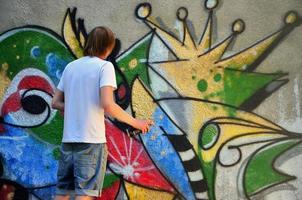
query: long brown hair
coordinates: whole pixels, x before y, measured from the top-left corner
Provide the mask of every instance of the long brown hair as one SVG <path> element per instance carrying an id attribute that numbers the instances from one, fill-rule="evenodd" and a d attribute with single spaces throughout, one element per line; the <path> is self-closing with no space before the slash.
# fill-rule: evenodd
<path id="1" fill-rule="evenodd" d="M 107 27 L 103 26 L 98 26 L 100 27 L 95 27 L 89 34 L 85 44 L 84 51 L 84 55 L 87 56 L 97 56 L 97 57 L 104 54 L 108 49 L 111 50 L 112 50 L 115 44 L 115 36 L 113 32 Z"/>

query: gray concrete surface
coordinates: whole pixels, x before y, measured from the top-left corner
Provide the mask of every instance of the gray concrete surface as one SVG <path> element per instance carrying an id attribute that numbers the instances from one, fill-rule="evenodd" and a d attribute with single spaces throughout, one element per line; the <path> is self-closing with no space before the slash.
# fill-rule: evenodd
<path id="1" fill-rule="evenodd" d="M 122 51 L 126 49 L 150 30 L 142 22 L 135 18 L 134 12 L 136 5 L 146 1 L 132 0 L 77 0 L 0 0 L 0 33 L 19 26 L 30 25 L 38 25 L 46 27 L 60 34 L 64 15 L 67 7 L 78 7 L 77 17 L 85 18 L 85 24 L 88 31 L 94 27 L 100 25 L 106 25 L 112 28 L 116 35 L 122 42 Z M 269 119 L 287 129 L 296 132 L 302 133 L 302 37 L 302 25 L 290 33 L 264 61 L 257 69 L 258 72 L 270 72 L 283 71 L 289 73 L 289 82 L 263 102 L 254 112 Z M 215 23 L 217 23 L 215 27 L 214 38 L 216 42 L 220 41 L 231 33 L 231 24 L 235 19 L 240 18 L 245 21 L 246 29 L 237 39 L 231 51 L 237 51 L 250 45 L 279 29 L 283 24 L 283 18 L 285 13 L 290 10 L 296 10 L 302 17 L 302 0 L 221 0 L 216 11 Z M 207 13 L 203 7 L 203 1 L 199 0 L 145 0 L 152 4 L 152 15 L 155 17 L 160 17 L 168 27 L 174 28 L 176 19 L 176 11 L 179 7 L 183 6 L 187 8 L 189 12 L 189 18 L 193 23 L 198 37 L 201 34 L 207 17 Z M 290 170 L 290 173 L 298 176 L 298 179 L 287 184 L 295 188 L 290 190 L 282 189 L 273 192 L 269 194 L 261 194 L 255 197 L 255 199 L 276 200 L 302 199 L 302 186 L 300 169 L 302 168 L 302 156 L 299 154 L 280 167 L 286 170 Z M 228 199 L 232 199 L 232 194 L 227 194 Z"/>

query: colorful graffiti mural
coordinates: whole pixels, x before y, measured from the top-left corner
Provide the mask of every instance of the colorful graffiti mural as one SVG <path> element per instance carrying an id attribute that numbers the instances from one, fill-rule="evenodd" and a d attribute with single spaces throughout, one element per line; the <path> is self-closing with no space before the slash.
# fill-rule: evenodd
<path id="1" fill-rule="evenodd" d="M 228 53 L 230 46 L 245 28 L 244 20 L 238 19 L 232 23 L 230 36 L 219 42 L 213 41 L 213 18 L 219 1 L 205 1 L 204 6 L 209 13 L 202 36 L 197 39 L 193 30 L 188 24 L 188 10 L 182 6 L 176 12 L 180 29 L 173 32 L 160 20 L 153 18 L 151 3 L 140 3 L 135 10 L 135 15 L 150 29 L 148 33 L 119 55 L 121 43 L 118 39 L 114 50 L 109 59 L 114 64 L 117 76 L 118 88 L 115 94 L 117 103 L 137 117 L 154 119 L 155 124 L 147 134 L 130 137 L 127 133 L 131 127 L 111 119 L 106 120 L 106 134 L 109 153 L 105 180 L 100 200 L 125 199 L 133 200 L 148 199 L 211 199 L 257 199 L 257 195 L 297 178 L 276 168 L 275 162 L 281 155 L 300 144 L 302 140 L 301 134 L 288 131 L 271 121 L 256 114 L 252 111 L 273 93 L 289 81 L 285 72 L 267 73 L 254 72 L 270 52 L 296 27 L 301 24 L 301 17 L 294 11 L 290 11 L 284 15 L 284 25 L 275 32 L 244 49 L 232 54 Z M 55 88 L 67 63 L 83 55 L 83 47 L 87 34 L 83 19 L 76 19 L 76 9 L 67 9 L 62 28 L 62 36 L 47 28 L 38 26 L 25 26 L 6 31 L 0 35 L 0 62 L 1 66 L 0 93 L 1 108 L 0 127 L 0 199 L 52 199 L 55 192 L 58 151 L 62 136 L 63 120 L 61 114 L 49 106 Z"/>

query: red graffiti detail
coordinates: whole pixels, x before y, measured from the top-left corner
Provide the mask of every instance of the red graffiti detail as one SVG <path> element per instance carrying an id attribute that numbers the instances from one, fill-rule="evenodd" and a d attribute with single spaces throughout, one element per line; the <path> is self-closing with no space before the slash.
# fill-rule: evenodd
<path id="1" fill-rule="evenodd" d="M 3 103 L 1 111 L 1 115 L 4 116 L 7 114 L 11 112 L 14 112 L 18 111 L 21 107 L 20 100 L 21 96 L 20 98 L 19 92 L 16 92 L 12 94 L 6 99 L 7 100 Z"/>
<path id="2" fill-rule="evenodd" d="M 119 174 L 123 175 L 123 178 L 130 182 L 149 188 L 162 190 L 167 191 L 173 193 L 175 192 L 173 188 L 170 184 L 162 175 L 156 167 L 148 155 L 143 146 L 138 140 L 129 137 L 123 132 L 108 121 L 105 122 L 107 144 L 109 153 L 108 158 L 109 167 L 114 171 Z"/>
<path id="3" fill-rule="evenodd" d="M 25 89 L 35 88 L 40 89 L 49 93 L 52 94 L 54 93 L 53 89 L 49 83 L 48 81 L 41 77 L 37 76 L 25 76 L 20 82 L 18 86 L 18 90 Z"/>
<path id="4" fill-rule="evenodd" d="M 121 84 L 118 89 L 118 95 L 119 99 L 121 99 L 125 98 L 126 94 L 126 87 L 122 84 Z"/>

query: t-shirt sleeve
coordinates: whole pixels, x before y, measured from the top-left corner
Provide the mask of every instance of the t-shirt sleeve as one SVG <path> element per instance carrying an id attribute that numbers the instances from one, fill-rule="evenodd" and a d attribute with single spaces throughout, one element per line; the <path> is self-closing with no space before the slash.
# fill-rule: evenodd
<path id="1" fill-rule="evenodd" d="M 107 62 L 101 69 L 100 80 L 100 88 L 104 86 L 112 86 L 114 89 L 114 91 L 117 87 L 115 72 L 115 70 L 113 64 L 111 62 Z"/>
<path id="2" fill-rule="evenodd" d="M 57 89 L 63 92 L 64 92 L 64 73 L 62 73 L 62 75 L 60 79 L 58 86 L 57 84 Z"/>

